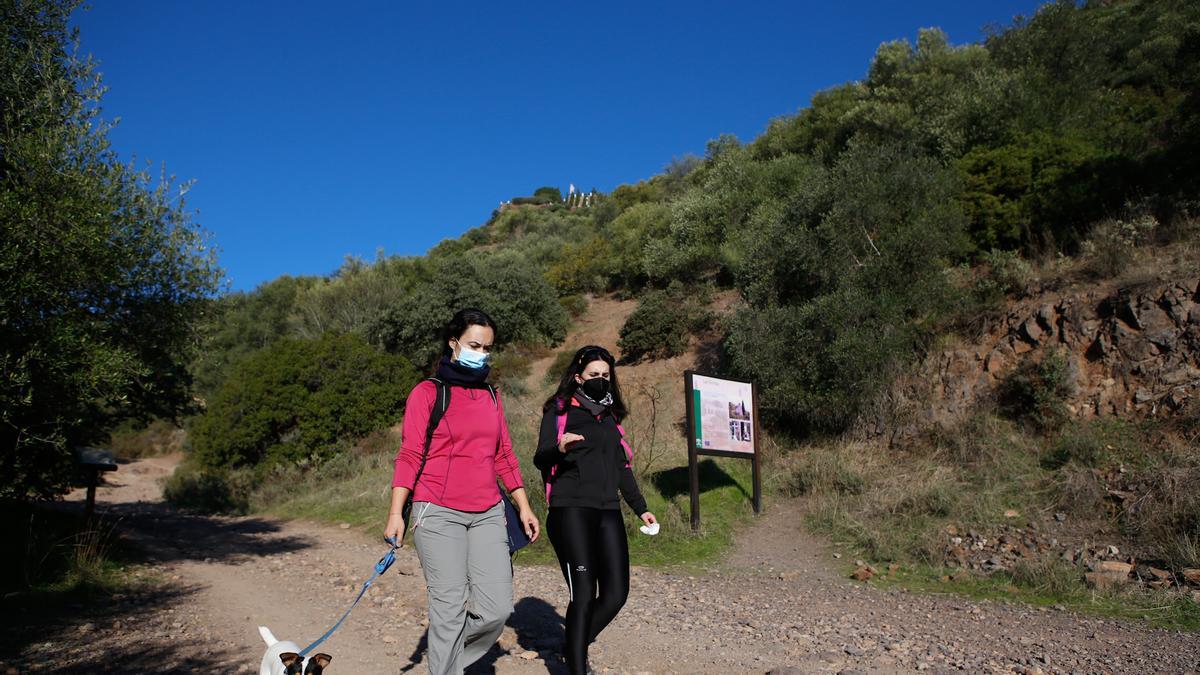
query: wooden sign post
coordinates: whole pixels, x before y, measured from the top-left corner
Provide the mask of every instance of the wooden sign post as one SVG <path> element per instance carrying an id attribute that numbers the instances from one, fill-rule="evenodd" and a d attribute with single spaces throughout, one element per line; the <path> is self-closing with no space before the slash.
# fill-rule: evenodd
<path id="1" fill-rule="evenodd" d="M 76 459 L 84 478 L 86 487 L 85 521 L 90 524 L 94 516 L 96 490 L 100 482 L 100 476 L 102 472 L 116 471 L 118 466 L 111 452 L 97 448 L 82 447 L 75 450 Z"/>
<path id="2" fill-rule="evenodd" d="M 761 513 L 761 491 L 758 440 L 760 433 L 755 383 L 701 375 L 689 370 L 684 375 L 690 487 L 691 527 L 696 532 L 700 526 L 699 481 L 699 455 L 705 455 L 752 460 L 753 491 L 752 502 L 755 514 Z"/>

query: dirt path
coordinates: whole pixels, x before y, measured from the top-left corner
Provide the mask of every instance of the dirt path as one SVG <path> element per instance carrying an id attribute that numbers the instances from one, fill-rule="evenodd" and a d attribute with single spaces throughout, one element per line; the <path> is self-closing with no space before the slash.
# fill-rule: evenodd
<path id="1" fill-rule="evenodd" d="M 624 611 L 593 648 L 593 664 L 599 672 L 643 673 L 870 672 L 967 670 L 973 672 L 1197 672 L 1200 644 L 1196 637 L 1059 612 L 868 588 L 842 578 L 829 550 L 802 530 L 793 506 L 782 505 L 740 535 L 734 551 L 711 573 L 691 575 L 634 568 L 632 595 Z M 145 592 L 61 608 L 21 607 L 8 612 L 0 642 L 0 672 L 110 672 L 133 673 L 255 672 L 264 648 L 255 627 L 267 624 L 279 637 L 303 643 L 322 633 L 349 603 L 382 548 L 370 535 L 335 527 L 261 518 L 213 518 L 181 514 L 160 503 L 157 480 L 172 470 L 176 457 L 148 459 L 124 465 L 99 495 L 101 507 L 147 554 L 146 570 L 161 582 Z M 392 572 L 372 588 L 348 621 L 323 647 L 334 656 L 330 674 L 423 673 L 424 589 L 415 557 L 405 549 Z M 566 592 L 557 569 L 518 566 L 515 583 L 516 611 L 501 642 L 472 672 L 564 673 L 557 659 Z"/>

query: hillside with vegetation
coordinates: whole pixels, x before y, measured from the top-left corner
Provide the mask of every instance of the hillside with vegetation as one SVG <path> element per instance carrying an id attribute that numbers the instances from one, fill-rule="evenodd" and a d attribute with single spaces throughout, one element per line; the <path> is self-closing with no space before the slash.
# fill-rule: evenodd
<path id="1" fill-rule="evenodd" d="M 188 420 L 190 460 L 167 487 L 177 503 L 231 510 L 263 509 L 375 525 L 386 498 L 386 475 L 406 392 L 434 362 L 439 325 L 460 306 L 484 307 L 502 327 L 494 366 L 521 449 L 532 448 L 536 411 L 557 357 L 594 338 L 595 311 L 620 318 L 609 330 L 636 385 L 634 436 L 656 463 L 641 468 L 653 507 L 674 533 L 653 554 L 666 563 L 702 559 L 720 549 L 747 510 L 740 496 L 741 467 L 708 464 L 706 484 L 724 507 L 699 538 L 686 533 L 686 499 L 679 469 L 680 372 L 689 366 L 758 382 L 774 493 L 804 496 L 810 525 L 856 547 L 872 563 L 897 563 L 917 580 L 968 570 L 1007 592 L 1085 600 L 1084 581 L 1107 588 L 1145 583 L 1176 594 L 1166 604 L 1195 622 L 1188 575 L 1200 566 L 1200 97 L 1200 5 L 1168 0 L 1108 3 L 1055 2 L 974 44 L 952 45 L 937 28 L 880 47 L 863 78 L 816 94 L 807 108 L 772 121 L 749 143 L 725 135 L 709 142 L 705 156 L 675 159 L 657 176 L 579 200 L 548 186 L 505 204 L 484 223 L 418 257 L 351 259 L 328 277 L 285 277 L 214 301 L 200 356 L 190 366 L 203 412 Z M 297 499 L 294 484 L 305 479 L 324 487 Z"/>

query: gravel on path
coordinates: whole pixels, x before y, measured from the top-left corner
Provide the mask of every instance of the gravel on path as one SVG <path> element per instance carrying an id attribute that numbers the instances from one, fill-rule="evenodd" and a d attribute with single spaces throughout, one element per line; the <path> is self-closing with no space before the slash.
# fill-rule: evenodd
<path id="1" fill-rule="evenodd" d="M 1199 672 L 1200 640 L 1196 636 L 1117 621 L 1019 605 L 877 589 L 846 579 L 827 544 L 803 531 L 798 505 L 781 502 L 741 534 L 729 555 L 706 571 L 683 572 L 634 566 L 629 603 L 591 649 L 592 665 L 600 673 L 1010 672 Z M 0 649 L 0 673 L 115 672 L 127 673 L 256 672 L 264 649 L 256 626 L 268 625 L 277 636 L 303 644 L 324 632 L 348 606 L 385 547 L 371 535 L 333 526 L 260 517 L 228 518 L 187 515 L 165 506 L 156 492 L 157 479 L 170 470 L 172 461 L 154 458 L 122 467 L 121 483 L 100 490 L 101 509 L 147 556 L 138 573 L 155 580 L 142 591 L 60 606 L 43 606 L 19 596 L 6 598 Z M 328 674 L 424 673 L 425 588 L 414 553 L 406 547 L 389 573 L 375 584 L 341 629 L 322 646 L 333 658 Z M 517 565 L 514 586 L 515 611 L 498 645 L 470 673 L 564 673 L 559 654 L 567 589 L 557 568 Z"/>

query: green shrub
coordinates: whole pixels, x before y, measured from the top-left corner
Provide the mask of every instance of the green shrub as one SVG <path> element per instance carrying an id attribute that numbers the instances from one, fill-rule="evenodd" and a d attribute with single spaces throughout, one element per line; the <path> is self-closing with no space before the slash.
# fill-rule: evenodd
<path id="1" fill-rule="evenodd" d="M 1051 350 L 1039 361 L 1026 361 L 1007 375 L 996 388 L 1001 412 L 1010 418 L 1031 424 L 1035 429 L 1045 432 L 1057 427 L 1068 418 L 1066 399 L 1075 392 L 1075 374 L 1073 365 L 1064 353 L 1058 350 Z"/>
<path id="2" fill-rule="evenodd" d="M 365 334 L 383 313 L 425 278 L 429 260 L 418 258 L 386 257 L 380 255 L 373 264 L 349 255 L 339 270 L 332 276 L 318 281 L 298 292 L 289 322 L 291 336 L 312 339 L 329 332 Z M 462 240 L 472 239 L 470 232 Z"/>
<path id="3" fill-rule="evenodd" d="M 267 346 L 276 340 L 291 334 L 291 319 L 296 311 L 297 302 L 306 290 L 321 282 L 317 277 L 293 277 L 285 275 L 262 284 L 252 291 L 233 293 L 213 301 L 209 309 L 202 348 L 189 368 L 198 394 L 205 398 L 211 396 L 231 373 L 234 364 L 251 353 Z"/>
<path id="4" fill-rule="evenodd" d="M 946 264 L 965 252 L 962 215 L 954 198 L 958 189 L 954 175 L 936 162 L 914 154 L 910 148 L 853 143 L 830 171 L 807 167 L 791 203 L 758 214 L 763 218 L 743 231 L 744 243 L 737 270 L 738 285 L 748 303 L 734 314 L 727 346 L 733 371 L 758 383 L 767 420 L 803 430 L 818 429 L 836 431 L 844 429 L 917 350 L 951 308 L 958 293 L 949 283 Z"/>
<path id="5" fill-rule="evenodd" d="M 354 454 L 367 456 L 381 453 L 395 455 L 398 451 L 401 439 L 400 432 L 391 428 L 383 428 L 375 430 L 357 441 L 352 448 Z"/>
<path id="6" fill-rule="evenodd" d="M 377 351 L 359 336 L 351 335 L 328 336 L 312 341 L 283 339 L 241 362 L 192 427 L 193 457 L 202 467 L 221 469 L 255 465 L 267 460 L 291 461 L 328 458 L 347 442 L 395 422 L 401 415 L 405 397 L 420 378 L 413 366 L 403 358 Z"/>
<path id="7" fill-rule="evenodd" d="M 1052 249 L 1077 244 L 1082 238 L 1084 227 L 1113 205 L 1115 191 L 1107 184 L 1102 166 L 1106 159 L 1104 151 L 1091 139 L 1039 132 L 1024 136 L 1014 143 L 996 148 L 978 147 L 967 153 L 958 164 L 966 179 L 964 202 L 971 223 L 969 230 L 977 246 L 984 249 L 997 248 L 1009 249 L 1023 247 L 1028 250 Z"/>
<path id="8" fill-rule="evenodd" d="M 611 253 L 609 241 L 601 237 L 593 237 L 586 241 L 564 247 L 560 260 L 549 267 L 545 273 L 545 278 L 559 293 L 566 294 L 603 291 L 607 287 L 608 279 L 607 270 Z"/>
<path id="9" fill-rule="evenodd" d="M 674 357 L 686 352 L 690 336 L 711 324 L 712 316 L 683 284 L 675 282 L 668 289 L 651 291 L 642 296 L 637 307 L 628 317 L 620 330 L 618 345 L 624 361 L 636 361 L 644 357 L 653 359 Z"/>
<path id="10" fill-rule="evenodd" d="M 1034 278 L 1032 266 L 1016 252 L 993 250 L 983 256 L 976 267 L 964 262 L 951 271 L 950 280 L 960 298 L 958 304 L 951 310 L 947 325 L 949 331 L 958 333 L 973 341 L 982 338 L 1008 312 L 1008 301 L 1010 297 L 1019 298 L 1025 297 Z"/>
<path id="11" fill-rule="evenodd" d="M 538 188 L 534 191 L 533 196 L 534 198 L 547 200 L 549 202 L 553 202 L 557 203 L 563 201 L 563 197 L 560 189 L 552 186 L 546 186 Z"/>
<path id="12" fill-rule="evenodd" d="M 729 342 L 734 370 L 756 381 L 762 394 L 762 409 L 770 421 L 796 427 L 836 431 L 848 426 L 863 403 L 893 377 L 898 364 L 911 354 L 911 337 L 902 329 L 902 319 L 862 293 L 829 294 L 798 307 L 770 307 L 757 311 L 745 309 L 734 315 Z"/>
<path id="13" fill-rule="evenodd" d="M 630 206 L 605 227 L 610 246 L 609 258 L 605 261 L 613 285 L 634 289 L 643 287 L 649 277 L 645 250 L 650 242 L 663 240 L 669 236 L 672 210 L 668 204 L 658 203 L 641 203 Z"/>
<path id="14" fill-rule="evenodd" d="M 425 367 L 442 352 L 441 333 L 446 321 L 464 307 L 476 307 L 487 312 L 499 325 L 499 344 L 521 343 L 532 346 L 553 346 L 565 337 L 568 315 L 558 300 L 558 296 L 536 267 L 515 253 L 475 255 L 439 260 L 434 263 L 428 280 L 415 286 L 412 292 L 383 314 L 369 332 L 373 340 L 390 351 L 407 356 L 416 366 Z"/>
<path id="15" fill-rule="evenodd" d="M 564 296 L 559 298 L 560 305 L 567 311 L 571 318 L 576 318 L 585 313 L 588 307 L 588 301 L 583 295 L 578 294 Z"/>
<path id="16" fill-rule="evenodd" d="M 776 215 L 800 185 L 816 171 L 813 159 L 803 156 L 786 156 L 767 162 L 753 161 L 748 151 L 730 135 L 710 142 L 708 156 L 704 164 L 693 172 L 697 186 L 671 201 L 669 229 L 659 235 L 668 222 L 662 209 L 645 207 L 629 225 L 641 223 L 648 229 L 641 253 L 645 274 L 654 284 L 665 285 L 674 280 L 689 282 L 707 279 L 724 280 L 745 258 L 744 239 L 767 239 L 762 222 L 765 214 Z"/>
<path id="17" fill-rule="evenodd" d="M 163 497 L 169 503 L 177 507 L 205 513 L 245 514 L 250 509 L 250 497 L 254 484 L 251 473 L 247 470 L 228 470 L 200 467 L 190 461 L 179 466 L 163 484 Z"/>

